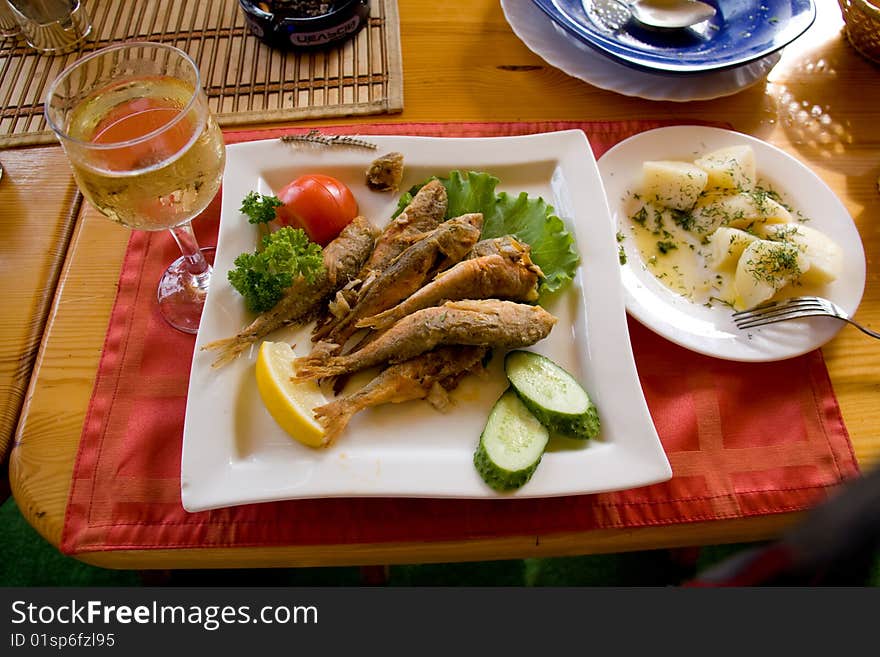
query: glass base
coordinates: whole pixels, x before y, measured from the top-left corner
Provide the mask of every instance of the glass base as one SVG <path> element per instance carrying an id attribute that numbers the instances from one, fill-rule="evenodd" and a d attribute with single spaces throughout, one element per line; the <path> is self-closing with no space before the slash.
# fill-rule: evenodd
<path id="1" fill-rule="evenodd" d="M 197 333 L 213 269 L 209 267 L 204 273 L 197 275 L 191 274 L 187 259 L 181 256 L 168 267 L 160 280 L 157 292 L 157 298 L 160 311 L 163 317 L 171 326 L 180 331 L 193 334 Z M 215 248 L 211 247 L 199 249 L 209 265 L 213 265 Z"/>

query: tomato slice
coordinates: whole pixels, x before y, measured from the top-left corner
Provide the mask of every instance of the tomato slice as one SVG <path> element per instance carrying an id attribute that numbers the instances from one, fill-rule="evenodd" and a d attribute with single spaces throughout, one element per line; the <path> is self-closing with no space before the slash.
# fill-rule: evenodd
<path id="1" fill-rule="evenodd" d="M 296 179 L 284 187 L 277 195 L 283 205 L 276 210 L 276 217 L 282 224 L 303 229 L 312 241 L 324 246 L 334 239 L 358 214 L 358 205 L 351 191 L 345 184 L 333 177 L 321 174 L 307 174 Z"/>

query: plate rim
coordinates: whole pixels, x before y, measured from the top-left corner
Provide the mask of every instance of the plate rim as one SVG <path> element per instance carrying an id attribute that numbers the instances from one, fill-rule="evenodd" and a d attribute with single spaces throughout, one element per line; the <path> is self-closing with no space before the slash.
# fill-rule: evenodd
<path id="1" fill-rule="evenodd" d="M 609 162 L 642 141 L 661 135 L 680 132 L 694 134 L 713 135 L 723 139 L 735 139 L 749 144 L 781 158 L 811 180 L 839 213 L 841 217 L 847 217 L 848 224 L 857 239 L 856 265 L 858 279 L 852 283 L 857 289 L 854 304 L 843 304 L 848 312 L 854 313 L 863 296 L 867 278 L 864 248 L 858 229 L 849 212 L 828 184 L 804 163 L 780 147 L 742 132 L 721 127 L 689 124 L 657 127 L 635 134 L 612 147 L 598 159 L 600 174 L 606 187 L 616 187 L 607 181 Z M 628 282 L 638 278 L 636 274 L 626 275 L 634 266 L 633 260 L 641 261 L 640 255 L 627 249 L 627 262 L 621 266 L 623 272 L 622 281 L 628 314 L 645 327 L 673 343 L 700 354 L 730 361 L 755 363 L 772 362 L 796 357 L 817 349 L 832 339 L 843 327 L 844 323 L 833 320 L 820 324 L 829 318 L 809 318 L 805 320 L 786 322 L 756 329 L 753 334 L 770 330 L 784 330 L 807 321 L 811 329 L 827 327 L 810 343 L 805 342 L 799 347 L 795 347 L 776 355 L 764 355 L 747 351 L 738 353 L 705 347 L 701 341 L 695 341 L 692 333 L 686 338 L 672 331 L 668 322 L 657 320 L 657 315 L 639 303 Z M 613 209 L 611 215 L 617 231 L 620 226 Z M 692 137 L 691 141 L 696 145 L 701 137 Z M 733 344 L 741 344 L 737 339 Z M 674 293 L 669 291 L 670 298 Z"/>
<path id="2" fill-rule="evenodd" d="M 783 31 L 779 32 L 767 47 L 741 56 L 736 59 L 729 59 L 716 60 L 712 63 L 685 63 L 677 62 L 671 57 L 659 57 L 607 37 L 599 31 L 582 24 L 560 8 L 555 0 L 530 0 L 537 6 L 552 20 L 563 28 L 568 34 L 600 52 L 617 60 L 623 64 L 638 69 L 671 72 L 683 75 L 694 73 L 725 70 L 748 64 L 768 56 L 782 49 L 805 33 L 815 22 L 817 15 L 816 0 L 805 0 L 809 3 L 808 9 L 795 17 L 801 20 L 797 25 L 786 24 Z"/>
<path id="3" fill-rule="evenodd" d="M 683 102 L 711 100 L 733 95 L 757 84 L 766 77 L 782 56 L 778 51 L 736 70 L 706 71 L 683 76 L 657 70 L 637 69 L 608 57 L 602 52 L 577 39 L 559 38 L 559 32 L 565 30 L 543 12 L 532 0 L 501 0 L 503 13 L 515 35 L 532 51 L 549 64 L 569 75 L 595 87 L 627 96 L 656 101 Z M 682 82 L 718 82 L 718 76 L 730 76 L 754 73 L 745 69 L 760 66 L 761 70 L 745 83 L 737 81 L 719 91 L 696 93 L 685 93 L 680 90 L 688 88 Z M 535 29 L 552 29 L 557 38 L 549 38 L 533 34 Z M 593 71 L 598 67 L 611 67 L 604 80 L 598 79 Z M 620 81 L 625 79 L 640 81 L 642 85 L 636 89 L 624 86 Z M 584 57 L 590 59 L 589 64 L 579 68 Z M 532 15 L 524 17 L 522 13 L 534 10 Z M 544 25 L 535 26 L 538 20 L 544 21 Z M 539 44 L 535 42 L 536 37 L 544 40 Z M 566 47 L 573 50 L 569 53 L 565 52 Z M 652 80 L 653 86 L 646 90 Z"/>
<path id="4" fill-rule="evenodd" d="M 600 444 L 596 450 L 615 447 L 610 457 L 621 459 L 627 469 L 626 480 L 604 488 L 591 488 L 578 482 L 576 487 L 569 485 L 563 490 L 556 489 L 546 492 L 524 488 L 512 495 L 499 494 L 487 488 L 478 494 L 398 492 L 391 490 L 375 490 L 368 492 L 351 488 L 326 491 L 292 493 L 286 490 L 282 496 L 275 490 L 251 490 L 243 493 L 240 489 L 241 478 L 234 468 L 224 467 L 215 470 L 193 469 L 194 462 L 207 463 L 198 449 L 205 444 L 203 440 L 193 439 L 201 434 L 193 424 L 199 420 L 190 412 L 195 390 L 203 377 L 205 361 L 197 362 L 199 346 L 209 339 L 200 332 L 196 339 L 187 405 L 181 459 L 181 498 L 186 511 L 199 511 L 242 504 L 297 499 L 341 497 L 414 497 L 464 499 L 523 499 L 575 495 L 627 489 L 668 480 L 672 474 L 669 462 L 652 420 L 638 379 L 626 324 L 622 287 L 618 287 L 617 295 L 620 305 L 620 320 L 625 331 L 625 345 L 631 360 L 631 379 L 627 385 L 636 385 L 641 401 L 640 427 L 644 435 L 610 445 Z M 601 188 L 601 178 L 586 134 L 580 128 L 513 136 L 471 137 L 452 138 L 399 135 L 368 136 L 381 146 L 402 139 L 409 141 L 462 142 L 494 141 L 503 143 L 502 148 L 516 152 L 522 140 L 530 140 L 546 148 L 546 156 L 558 158 L 558 167 L 571 168 L 565 164 L 575 150 L 584 163 L 593 163 L 596 184 Z M 229 145 L 227 172 L 231 176 L 236 174 L 236 160 L 250 149 L 261 149 L 260 144 L 273 144 L 278 140 L 269 139 Z M 231 196 L 234 185 L 225 185 L 218 243 L 218 253 L 223 244 L 223 220 L 233 215 Z M 608 239 L 614 239 L 610 223 L 602 221 L 602 230 L 608 231 Z M 608 212 L 607 202 L 602 194 L 605 216 Z M 224 463 L 224 458 L 214 459 L 213 464 Z M 583 293 L 578 291 L 579 303 L 583 303 Z M 202 392 L 209 395 L 216 393 L 208 388 Z M 210 292 L 207 304 L 213 303 Z M 616 250 L 613 257 L 616 264 Z"/>

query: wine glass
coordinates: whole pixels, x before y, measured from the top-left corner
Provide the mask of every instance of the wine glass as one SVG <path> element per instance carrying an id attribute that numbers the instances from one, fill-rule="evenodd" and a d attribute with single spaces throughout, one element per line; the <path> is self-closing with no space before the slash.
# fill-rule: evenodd
<path id="1" fill-rule="evenodd" d="M 182 331 L 196 334 L 212 271 L 213 249 L 200 249 L 190 222 L 210 204 L 220 186 L 226 159 L 222 133 L 210 113 L 197 65 L 184 51 L 169 45 L 144 42 L 130 42 L 103 48 L 73 63 L 50 85 L 45 104 L 45 116 L 50 127 L 56 133 L 72 166 L 74 178 L 85 198 L 109 219 L 134 229 L 155 231 L 168 228 L 183 254 L 168 267 L 159 283 L 157 298 L 161 314 L 170 325 Z"/>

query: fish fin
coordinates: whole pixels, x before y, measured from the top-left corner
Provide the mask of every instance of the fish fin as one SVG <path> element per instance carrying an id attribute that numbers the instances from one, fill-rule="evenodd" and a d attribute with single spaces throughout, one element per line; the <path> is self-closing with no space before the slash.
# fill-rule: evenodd
<path id="1" fill-rule="evenodd" d="M 312 348 L 311 352 L 307 355 L 297 360 L 307 360 L 319 362 L 323 362 L 333 356 L 337 355 L 341 349 L 341 345 L 332 341 L 320 340 Z"/>
<path id="2" fill-rule="evenodd" d="M 235 342 L 240 338 L 238 336 L 234 336 L 229 338 L 218 339 L 201 346 L 200 350 L 202 351 L 222 349 Z"/>
<path id="3" fill-rule="evenodd" d="M 484 303 L 493 299 L 482 300 L 474 299 L 461 299 L 459 300 L 447 301 L 442 304 L 442 307 L 467 311 L 474 311 L 483 312 L 487 307 Z"/>
<path id="4" fill-rule="evenodd" d="M 356 328 L 375 328 L 383 325 L 383 320 L 387 313 L 383 312 L 372 316 L 358 320 L 355 325 Z"/>
<path id="5" fill-rule="evenodd" d="M 371 339 L 376 337 L 405 316 L 396 317 L 392 312 L 396 307 L 390 309 L 358 321 L 356 325 L 357 329 L 371 329 L 371 332 L 367 334 L 367 337 L 372 336 Z M 367 343 L 361 339 L 351 351 L 362 348 Z"/>
<path id="6" fill-rule="evenodd" d="M 202 346 L 200 350 L 215 350 L 219 351 L 217 358 L 212 362 L 211 368 L 218 369 L 228 364 L 237 358 L 241 353 L 253 343 L 253 340 L 247 337 L 237 336 L 213 341 Z"/>
<path id="7" fill-rule="evenodd" d="M 334 321 L 334 319 L 339 319 L 351 312 L 351 299 L 349 299 L 344 290 L 340 290 L 336 294 L 328 303 L 328 310 L 330 317 L 329 321 Z"/>
<path id="8" fill-rule="evenodd" d="M 356 405 L 349 403 L 347 399 L 340 399 L 316 408 L 312 410 L 314 416 L 318 423 L 323 427 L 325 432 L 323 446 L 328 446 L 342 433 L 355 413 L 359 410 Z"/>
<path id="9" fill-rule="evenodd" d="M 431 386 L 425 398 L 428 403 L 437 410 L 443 412 L 448 412 L 454 404 L 446 389 L 441 383 L 435 381 Z"/>
<path id="10" fill-rule="evenodd" d="M 305 380 L 310 380 L 326 378 L 339 374 L 338 367 L 334 366 L 334 358 L 330 358 L 326 362 L 319 359 L 315 359 L 308 357 L 298 358 L 294 360 L 294 365 L 295 375 L 291 377 L 291 381 L 298 382 Z"/>
<path id="11" fill-rule="evenodd" d="M 410 245 L 420 241 L 432 234 L 435 230 L 429 230 L 427 231 L 413 232 L 409 234 L 399 236 L 399 240 L 404 243 L 409 243 Z"/>
<path id="12" fill-rule="evenodd" d="M 326 312 L 322 322 L 314 327 L 312 333 L 312 342 L 322 341 L 330 335 L 341 324 L 350 316 L 352 310 L 365 289 L 371 282 L 370 276 L 366 280 L 354 279 L 333 295 L 326 305 Z"/>

